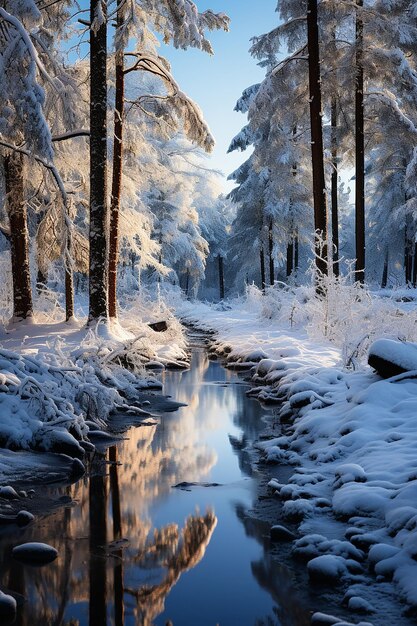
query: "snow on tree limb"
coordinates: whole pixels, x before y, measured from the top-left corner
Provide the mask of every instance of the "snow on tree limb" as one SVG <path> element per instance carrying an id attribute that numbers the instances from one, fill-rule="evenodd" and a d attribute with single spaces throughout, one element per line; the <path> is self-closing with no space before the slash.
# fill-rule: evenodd
<path id="1" fill-rule="evenodd" d="M 184 131 L 187 137 L 201 147 L 207 152 L 211 152 L 214 146 L 214 139 L 206 123 L 203 118 L 202 113 L 198 105 L 181 90 L 178 84 L 170 73 L 166 68 L 161 58 L 150 54 L 142 53 L 131 55 L 136 57 L 136 62 L 130 67 L 125 70 L 126 73 L 136 70 L 148 71 L 155 74 L 160 77 L 172 92 L 165 96 L 141 96 L 136 100 L 139 104 L 141 99 L 150 100 L 158 100 L 166 104 L 165 110 L 160 114 L 165 115 L 168 114 L 171 120 L 174 113 L 182 122 Z"/>

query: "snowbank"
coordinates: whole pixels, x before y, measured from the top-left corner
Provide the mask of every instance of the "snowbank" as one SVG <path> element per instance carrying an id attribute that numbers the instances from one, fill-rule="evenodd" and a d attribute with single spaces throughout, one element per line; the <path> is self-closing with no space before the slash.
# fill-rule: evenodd
<path id="1" fill-rule="evenodd" d="M 141 399 L 144 390 L 161 389 L 161 384 L 152 372 L 168 366 L 186 367 L 188 363 L 185 338 L 181 325 L 167 309 L 159 304 L 148 308 L 146 314 L 138 305 L 123 313 L 123 327 L 117 323 L 99 323 L 93 328 L 85 327 L 85 319 L 67 324 L 62 322 L 48 323 L 21 322 L 4 329 L 0 335 L 0 474 L 0 482 L 9 482 L 14 473 L 20 477 L 33 470 L 37 475 L 45 465 L 35 457 L 28 461 L 20 455 L 13 456 L 14 451 L 45 451 L 63 454 L 82 460 L 86 452 L 95 448 L 90 442 L 90 433 L 97 438 L 97 433 L 107 430 L 116 418 L 119 431 L 124 416 L 126 424 L 147 424 L 149 415 L 148 402 Z M 147 323 L 157 321 L 160 315 L 167 323 L 167 331 L 155 332 Z M 73 463 L 67 463 L 68 475 L 74 472 Z M 61 474 L 65 468 L 58 463 Z"/>

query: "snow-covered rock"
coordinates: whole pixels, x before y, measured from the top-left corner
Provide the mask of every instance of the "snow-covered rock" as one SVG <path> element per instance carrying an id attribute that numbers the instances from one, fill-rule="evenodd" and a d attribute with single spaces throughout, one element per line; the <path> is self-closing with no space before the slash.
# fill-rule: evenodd
<path id="1" fill-rule="evenodd" d="M 379 339 L 370 346 L 368 358 L 368 364 L 372 367 L 384 378 L 388 378 L 410 371 L 415 371 L 417 376 L 417 344 L 409 342 L 410 343 L 396 341 L 388 339 Z"/>
<path id="2" fill-rule="evenodd" d="M 17 560 L 30 564 L 42 565 L 50 563 L 56 559 L 58 555 L 58 551 L 53 547 L 45 543 L 33 542 L 28 542 L 15 547 L 12 551 L 13 557 Z"/>
<path id="3" fill-rule="evenodd" d="M 291 531 L 287 528 L 281 525 L 273 525 L 270 530 L 270 535 L 271 541 L 276 542 L 290 542 L 296 540 L 296 535 Z"/>
<path id="4" fill-rule="evenodd" d="M 0 617 L 4 619 L 11 620 L 16 615 L 16 611 L 17 605 L 15 598 L 10 595 L 4 593 L 0 590 Z M 10 623 L 9 621 L 6 623 Z"/>
<path id="5" fill-rule="evenodd" d="M 342 557 L 328 554 L 316 557 L 308 562 L 307 567 L 309 576 L 313 581 L 326 583 L 333 582 L 340 582 L 341 578 L 347 573 L 347 561 Z"/>

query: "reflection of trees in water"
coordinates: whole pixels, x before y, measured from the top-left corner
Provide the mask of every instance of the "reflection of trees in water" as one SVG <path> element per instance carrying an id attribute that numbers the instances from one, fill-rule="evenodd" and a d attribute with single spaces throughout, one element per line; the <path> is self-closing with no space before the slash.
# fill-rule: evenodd
<path id="1" fill-rule="evenodd" d="M 280 618 L 270 617 L 259 621 L 259 626 L 279 625 L 284 626 L 308 626 L 310 622 L 310 614 L 306 607 L 301 602 L 295 586 L 295 578 L 290 569 L 271 557 L 269 550 L 270 545 L 269 538 L 270 524 L 256 519 L 247 515 L 245 508 L 238 503 L 235 507 L 237 517 L 241 521 L 247 536 L 255 538 L 264 548 L 263 558 L 251 564 L 253 576 L 260 586 L 268 592 L 277 604 L 275 612 Z"/>
<path id="2" fill-rule="evenodd" d="M 136 527 L 131 527 L 123 514 L 125 495 L 120 488 L 121 467 L 118 463 L 118 449 L 112 446 L 107 456 L 95 454 L 87 489 L 76 491 L 83 499 L 84 518 L 74 518 L 75 509 L 68 508 L 47 519 L 48 524 L 27 530 L 31 535 L 24 540 L 48 541 L 59 547 L 59 559 L 45 568 L 29 568 L 10 558 L 11 546 L 17 544 L 16 540 L 3 544 L 1 557 L 8 553 L 7 566 L 3 572 L 2 585 L 26 597 L 25 609 L 18 611 L 16 626 L 58 626 L 62 624 L 78 624 L 78 621 L 68 621 L 73 613 L 69 604 L 88 605 L 89 626 L 105 626 L 108 614 L 115 626 L 123 626 L 125 619 L 125 598 L 127 593 L 136 600 L 135 623 L 147 626 L 164 610 L 165 598 L 182 574 L 196 566 L 203 557 L 217 522 L 214 513 L 189 516 L 182 530 L 175 523 L 156 530 L 149 539 L 150 523 L 140 525 L 147 531 L 139 533 L 139 540 L 135 537 Z M 125 589 L 125 573 L 133 568 L 148 571 L 155 570 L 161 581 L 153 585 L 148 584 Z M 135 546 L 123 553 L 123 538 L 126 530 Z M 55 530 L 55 541 L 51 540 L 51 524 Z M 84 541 L 74 541 L 84 535 Z M 86 546 L 90 549 L 86 560 Z"/>
<path id="3" fill-rule="evenodd" d="M 71 516 L 72 510 L 68 508 L 54 514 L 50 518 L 55 527 L 60 540 L 60 545 L 54 542 L 60 550 L 60 562 L 55 562 L 45 567 L 26 566 L 11 557 L 12 546 L 31 540 L 40 541 L 39 535 L 32 537 L 33 528 L 29 527 L 15 535 L 9 536 L 7 542 L 1 544 L 0 560 L 2 564 L 2 589 L 11 591 L 18 600 L 18 608 L 16 620 L 12 623 L 16 626 L 36 626 L 57 626 L 63 624 L 65 610 L 71 594 L 71 573 L 73 552 L 72 543 L 68 535 L 71 522 Z M 27 604 L 31 606 L 29 610 L 22 610 Z M 51 604 L 51 593 L 55 594 Z"/>
<path id="4" fill-rule="evenodd" d="M 245 392 L 248 387 L 241 385 L 236 394 L 236 409 L 233 415 L 233 423 L 243 431 L 244 435 L 248 440 L 252 441 L 256 440 L 264 429 L 265 425 L 261 418 L 271 412 L 261 405 L 259 401 L 253 398 L 247 397 Z"/>
<path id="5" fill-rule="evenodd" d="M 130 580 L 138 569 L 158 578 L 147 578 L 148 586 L 128 590 L 134 592 L 139 624 L 149 624 L 163 609 L 166 596 L 184 572 L 194 567 L 202 558 L 216 523 L 214 514 L 194 515 L 187 519 L 183 529 L 173 524 L 157 530 L 149 541 L 149 535 L 152 525 L 149 515 L 149 506 L 169 493 L 173 485 L 183 480 L 198 481 L 208 474 L 216 459 L 216 454 L 201 443 L 203 429 L 217 428 L 223 411 L 236 410 L 235 394 L 226 393 L 222 387 L 200 384 L 209 364 L 205 355 L 200 355 L 191 378 L 178 395 L 193 406 L 163 417 L 161 426 L 131 429 L 128 439 L 110 450 L 108 458 L 96 454 L 89 478 L 85 478 L 64 491 L 77 501 L 77 507 L 60 510 L 25 530 L 23 539 L 21 533 L 0 544 L 3 560 L 1 584 L 28 598 L 23 610 L 19 610 L 17 624 L 21 626 L 55 626 L 65 623 L 76 614 L 73 606 L 86 615 L 90 602 L 90 624 L 105 625 L 107 612 L 116 626 L 122 626 L 125 620 L 126 581 Z M 10 546 L 22 541 L 43 541 L 59 548 L 59 559 L 46 567 L 34 571 L 10 559 Z M 187 374 L 173 374 L 179 379 Z"/>
<path id="6" fill-rule="evenodd" d="M 252 571 L 256 580 L 272 597 L 276 601 L 279 608 L 279 624 L 283 626 L 308 626 L 311 622 L 311 617 L 310 613 L 300 601 L 293 586 L 291 574 L 287 567 L 274 560 L 266 554 L 264 559 L 252 564 Z"/>
<path id="7" fill-rule="evenodd" d="M 176 525 L 169 525 L 162 529 L 156 530 L 153 538 L 137 556 L 136 560 L 139 566 L 145 568 L 163 567 L 167 572 L 159 584 L 149 585 L 144 585 L 137 590 L 129 589 L 129 593 L 135 597 L 137 604 L 136 623 L 141 626 L 151 626 L 155 618 L 163 612 L 165 599 L 182 574 L 196 566 L 204 556 L 206 548 L 209 543 L 217 521 L 213 512 L 207 512 L 205 516 L 189 516 L 181 533 Z"/>
<path id="8" fill-rule="evenodd" d="M 89 520 L 90 524 L 89 543 L 90 552 L 89 567 L 89 626 L 95 626 L 101 624 L 106 625 L 106 615 L 107 559 L 106 553 L 107 545 L 107 481 L 105 473 L 105 457 L 96 455 L 95 462 L 92 466 L 89 487 Z"/>
<path id="9" fill-rule="evenodd" d="M 121 506 L 120 492 L 118 474 L 118 454 L 117 447 L 114 446 L 109 449 L 110 473 L 110 484 L 112 511 L 113 531 L 113 542 L 120 542 L 123 536 Z M 115 626 L 123 626 L 124 622 L 124 604 L 123 597 L 124 593 L 123 572 L 123 554 L 122 547 L 116 550 L 113 571 L 114 609 L 114 622 Z"/>

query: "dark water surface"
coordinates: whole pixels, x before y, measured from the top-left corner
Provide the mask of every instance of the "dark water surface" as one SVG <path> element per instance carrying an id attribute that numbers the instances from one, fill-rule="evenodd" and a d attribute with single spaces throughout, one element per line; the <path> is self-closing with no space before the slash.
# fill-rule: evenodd
<path id="1" fill-rule="evenodd" d="M 254 439 L 263 427 L 261 418 L 265 411 L 256 401 L 245 398 L 245 388 L 236 376 L 209 360 L 204 350 L 196 348 L 193 353 L 191 370 L 164 373 L 164 392 L 187 406 L 175 412 L 162 415 L 160 425 L 133 429 L 126 434 L 127 439 L 94 459 L 89 477 L 59 492 L 70 496 L 78 503 L 39 519 L 27 529 L 0 538 L 0 587 L 23 595 L 16 624 L 31 626 L 38 625 L 142 626 L 165 625 L 170 619 L 175 626 L 245 626 L 305 623 L 305 612 L 298 616 L 295 608 L 278 606 L 273 581 L 264 579 L 272 576 L 262 545 L 245 522 L 245 512 L 255 499 L 257 482 L 245 453 L 239 450 L 239 441 Z M 10 555 L 12 547 L 24 541 L 41 541 L 57 547 L 60 555 L 55 562 L 42 568 L 35 568 L 15 562 Z M 191 482 L 222 483 L 218 486 L 194 486 L 187 490 L 171 488 L 182 481 Z M 279 571 L 275 585 L 288 600 L 284 572 Z"/>

